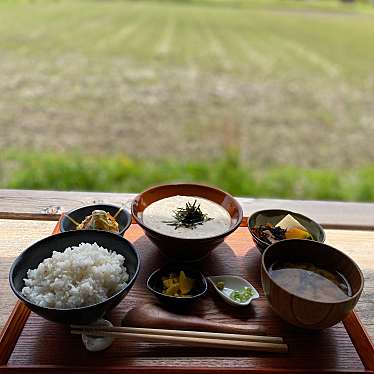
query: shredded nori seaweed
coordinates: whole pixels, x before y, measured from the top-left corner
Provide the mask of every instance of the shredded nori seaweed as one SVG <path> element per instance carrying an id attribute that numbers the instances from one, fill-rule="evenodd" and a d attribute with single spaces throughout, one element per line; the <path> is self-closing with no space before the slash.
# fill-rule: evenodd
<path id="1" fill-rule="evenodd" d="M 176 230 L 181 227 L 192 229 L 196 228 L 198 225 L 202 225 L 203 223 L 214 219 L 207 216 L 209 215 L 202 212 L 200 208 L 200 204 L 197 205 L 197 200 L 195 200 L 193 204 L 187 202 L 185 208 L 177 208 L 173 213 L 174 220 L 170 221 L 162 221 L 170 226 L 174 226 Z"/>

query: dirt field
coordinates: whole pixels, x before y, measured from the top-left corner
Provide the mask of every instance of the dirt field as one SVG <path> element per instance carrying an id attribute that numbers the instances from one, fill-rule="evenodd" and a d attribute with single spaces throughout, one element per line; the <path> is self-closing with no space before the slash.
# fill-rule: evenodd
<path id="1" fill-rule="evenodd" d="M 351 168 L 374 164 L 374 112 L 374 15 L 358 13 L 349 14 L 286 8 L 280 11 L 269 7 L 232 8 L 206 5 L 149 2 L 64 0 L 60 1 L 0 1 L 0 151 L 15 148 L 37 151 L 76 151 L 92 153 L 122 154 L 141 159 L 175 158 L 180 160 L 220 158 L 226 150 L 237 149 L 244 163 L 256 168 L 271 165 L 295 165 L 304 167 Z"/>

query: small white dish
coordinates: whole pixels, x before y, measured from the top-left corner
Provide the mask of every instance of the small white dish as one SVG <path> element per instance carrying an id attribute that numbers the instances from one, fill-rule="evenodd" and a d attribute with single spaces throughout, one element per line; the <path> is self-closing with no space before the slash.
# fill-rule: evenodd
<path id="1" fill-rule="evenodd" d="M 232 305 L 237 306 L 246 306 L 250 304 L 252 300 L 259 298 L 259 294 L 257 290 L 248 281 L 243 278 L 239 276 L 225 275 L 220 276 L 215 276 L 207 277 L 207 279 L 212 285 L 216 291 L 220 295 L 223 300 Z M 243 302 L 236 301 L 230 298 L 230 293 L 236 290 L 241 290 L 245 287 L 250 288 L 253 292 L 253 294 L 247 301 Z M 223 282 L 225 287 L 221 290 L 215 285 L 219 282 Z"/>
<path id="2" fill-rule="evenodd" d="M 113 337 L 108 336 L 104 337 L 98 337 L 93 335 L 89 335 L 84 333 L 80 336 L 82 336 L 82 341 L 85 347 L 88 351 L 95 352 L 101 351 L 106 349 L 111 345 L 113 341 Z M 91 326 L 106 327 L 113 327 L 112 323 L 109 321 L 104 319 L 100 319 L 95 322 L 91 324 Z"/>

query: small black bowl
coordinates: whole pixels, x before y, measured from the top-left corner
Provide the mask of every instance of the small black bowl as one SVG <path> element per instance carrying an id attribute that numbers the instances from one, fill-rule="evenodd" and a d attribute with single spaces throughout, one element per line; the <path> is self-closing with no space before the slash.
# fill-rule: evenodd
<path id="1" fill-rule="evenodd" d="M 9 277 L 10 286 L 17 297 L 29 307 L 32 311 L 49 320 L 65 324 L 85 324 L 90 323 L 102 317 L 107 312 L 115 307 L 127 295 L 134 283 L 139 271 L 140 263 L 140 258 L 137 250 L 131 243 L 119 235 L 104 231 L 90 230 L 77 230 L 53 235 L 36 242 L 19 255 L 13 263 L 10 270 Z M 42 307 L 33 303 L 22 295 L 22 289 L 25 285 L 24 280 L 27 276 L 28 269 L 35 269 L 45 259 L 51 257 L 54 251 L 63 252 L 67 247 L 76 246 L 83 242 L 88 243 L 95 243 L 111 251 L 117 252 L 125 257 L 125 266 L 129 275 L 129 279 L 126 286 L 118 292 L 102 302 L 84 307 L 68 309 L 63 309 Z"/>
<path id="2" fill-rule="evenodd" d="M 113 217 L 121 207 L 119 206 L 108 204 L 96 204 L 94 205 L 89 205 L 74 209 L 66 213 L 62 218 L 60 222 L 60 232 L 72 231 L 76 230 L 76 225 L 65 215 L 69 216 L 79 223 L 81 223 L 87 216 L 91 215 L 94 210 L 103 210 L 110 213 Z M 123 236 L 124 232 L 128 229 L 131 223 L 131 215 L 123 208 L 116 218 L 116 220 L 119 226 L 119 235 Z"/>
<path id="3" fill-rule="evenodd" d="M 204 295 L 207 291 L 208 287 L 207 282 L 205 278 L 202 273 L 183 264 L 170 264 L 158 269 L 153 272 L 149 277 L 147 281 L 147 288 L 155 295 L 164 303 L 168 305 L 177 307 L 184 306 L 196 300 Z M 171 275 L 169 273 L 175 273 L 179 274 L 182 269 L 185 272 L 186 276 L 190 278 L 195 279 L 195 285 L 191 292 L 192 297 L 179 297 L 166 295 L 162 293 L 163 288 L 162 277 Z"/>
<path id="4" fill-rule="evenodd" d="M 264 210 L 258 211 L 252 214 L 248 219 L 248 228 L 258 249 L 259 249 L 262 254 L 270 244 L 262 240 L 255 235 L 252 229 L 256 226 L 268 223 L 275 225 L 287 215 L 290 214 L 304 226 L 309 232 L 312 236 L 315 241 L 323 243 L 325 240 L 325 233 L 321 225 L 320 225 L 311 219 L 301 214 L 293 212 L 287 210 L 273 209 L 270 210 Z"/>

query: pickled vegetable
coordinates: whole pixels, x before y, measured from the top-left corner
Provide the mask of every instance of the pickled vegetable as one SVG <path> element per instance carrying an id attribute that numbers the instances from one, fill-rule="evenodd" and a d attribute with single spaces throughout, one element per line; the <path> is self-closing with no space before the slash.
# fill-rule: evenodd
<path id="1" fill-rule="evenodd" d="M 191 297 L 190 293 L 194 287 L 195 281 L 194 279 L 187 277 L 184 271 L 180 271 L 179 275 L 172 272 L 167 278 L 166 276 L 162 277 L 163 289 L 162 293 L 166 295 L 178 297 Z"/>

